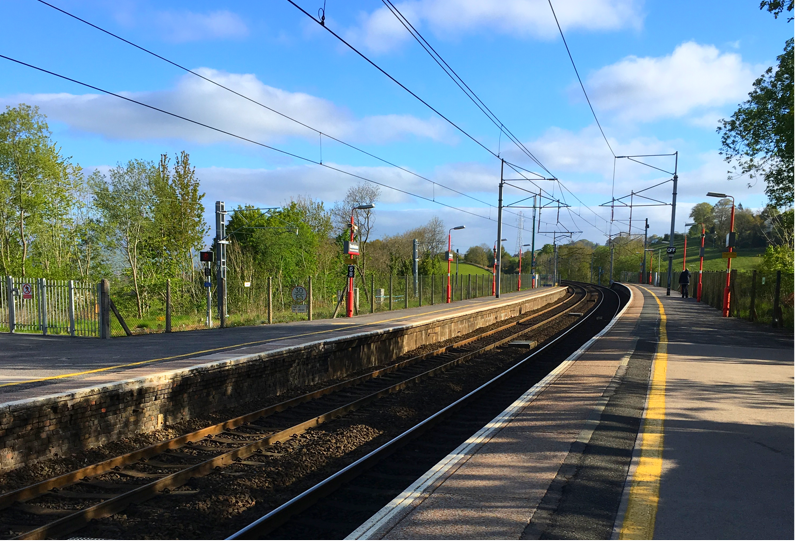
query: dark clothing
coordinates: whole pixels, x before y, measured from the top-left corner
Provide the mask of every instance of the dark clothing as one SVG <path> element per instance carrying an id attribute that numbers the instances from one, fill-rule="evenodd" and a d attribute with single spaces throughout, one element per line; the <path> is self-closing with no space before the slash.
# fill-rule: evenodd
<path id="1" fill-rule="evenodd" d="M 685 270 L 680 274 L 679 279 L 680 286 L 682 294 L 682 298 L 689 298 L 689 289 L 690 277 L 691 275 L 689 270 Z"/>

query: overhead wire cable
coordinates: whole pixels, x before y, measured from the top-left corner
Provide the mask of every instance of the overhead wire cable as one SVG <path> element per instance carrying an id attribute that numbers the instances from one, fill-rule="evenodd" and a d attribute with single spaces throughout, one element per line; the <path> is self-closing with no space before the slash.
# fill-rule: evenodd
<path id="1" fill-rule="evenodd" d="M 506 134 L 516 146 L 550 175 L 553 175 L 538 159 L 504 124 L 466 83 L 433 47 L 390 0 L 381 0 L 384 4 L 420 45 L 453 81 L 486 116 L 496 125 L 500 128 L 500 132 Z"/>
<path id="2" fill-rule="evenodd" d="M 183 71 L 199 78 L 267 110 L 272 112 L 309 130 L 317 133 L 320 137 L 324 136 L 347 147 L 421 179 L 460 195 L 486 205 L 494 206 L 487 202 L 465 193 L 430 179 L 399 165 L 331 135 L 241 93 L 211 78 L 201 74 L 165 57 L 101 27 L 44 0 L 37 0 L 38 2 L 110 36 L 163 61 Z"/>
<path id="3" fill-rule="evenodd" d="M 616 155 L 611 146 L 599 121 L 583 83 L 568 45 L 551 1 L 552 0 L 548 0 L 548 2 L 561 37 L 582 90 L 594 118 L 606 144 L 614 158 Z"/>
<path id="4" fill-rule="evenodd" d="M 273 151 L 315 165 L 395 191 L 410 196 L 483 219 L 491 221 L 497 221 L 488 217 L 451 205 L 399 188 L 363 176 L 325 163 L 321 163 L 313 159 L 266 144 L 202 122 L 180 115 L 146 103 L 55 72 L 5 55 L 0 54 L 0 58 L 61 79 L 146 108 L 205 128 Z M 516 226 L 509 224 L 504 224 L 508 227 L 516 228 Z"/>

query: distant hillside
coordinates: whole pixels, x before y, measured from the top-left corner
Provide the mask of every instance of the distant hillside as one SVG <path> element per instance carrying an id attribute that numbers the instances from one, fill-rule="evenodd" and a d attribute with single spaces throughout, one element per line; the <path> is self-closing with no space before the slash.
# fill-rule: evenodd
<path id="1" fill-rule="evenodd" d="M 739 270 L 753 270 L 761 263 L 765 248 L 743 248 L 734 250 L 739 254 L 732 262 L 732 268 Z M 722 252 L 729 251 L 717 242 L 715 248 L 711 248 L 711 240 L 707 238 L 705 244 L 704 271 L 711 271 L 726 270 L 727 260 L 722 258 Z M 691 271 L 698 270 L 699 264 L 700 237 L 688 237 L 687 264 Z M 674 270 L 681 270 L 682 266 L 684 241 L 678 240 L 673 243 L 677 250 L 673 260 Z M 667 256 L 665 250 L 668 246 L 668 240 L 647 246 L 651 248 L 660 249 L 664 266 L 667 265 Z M 658 269 L 658 252 L 654 252 L 654 269 Z"/>

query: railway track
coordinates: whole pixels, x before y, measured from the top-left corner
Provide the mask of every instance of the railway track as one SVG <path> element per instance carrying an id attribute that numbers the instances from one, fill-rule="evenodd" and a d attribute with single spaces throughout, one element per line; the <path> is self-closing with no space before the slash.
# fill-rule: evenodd
<path id="1" fill-rule="evenodd" d="M 576 316 L 566 316 L 575 310 L 587 311 L 590 298 L 584 286 L 572 285 L 573 293 L 561 303 L 474 337 L 468 338 L 337 384 L 203 429 L 186 435 L 11 492 L 0 495 L 0 535 L 25 539 L 63 538 L 92 523 L 153 498 L 168 498 L 181 501 L 202 491 L 186 486 L 193 479 L 213 474 L 241 477 L 241 469 L 261 470 L 272 459 L 288 452 L 295 439 L 310 430 L 345 416 L 350 416 L 362 408 L 445 373 L 475 358 L 511 342 L 520 335 L 537 334 L 544 329 Z"/>
<path id="2" fill-rule="evenodd" d="M 342 539 L 367 520 L 502 411 L 531 386 L 542 379 L 582 343 L 617 314 L 622 304 L 618 294 L 604 288 L 609 300 L 600 299 L 599 305 L 576 324 L 502 373 L 399 436 L 393 439 L 339 472 L 321 482 L 233 534 L 229 539 Z M 544 363 L 534 363 L 536 357 L 566 337 L 570 337 L 576 346 L 563 349 Z M 571 336 L 592 317 L 591 328 L 583 331 L 582 341 Z"/>

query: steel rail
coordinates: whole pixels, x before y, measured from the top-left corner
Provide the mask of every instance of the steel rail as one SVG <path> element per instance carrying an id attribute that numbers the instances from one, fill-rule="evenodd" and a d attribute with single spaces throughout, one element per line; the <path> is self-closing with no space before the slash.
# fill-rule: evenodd
<path id="1" fill-rule="evenodd" d="M 276 528 L 283 524 L 293 516 L 308 508 L 321 498 L 331 493 L 347 481 L 354 478 L 393 452 L 399 447 L 431 428 L 455 411 L 480 396 L 507 377 L 520 366 L 556 343 L 582 324 L 598 311 L 604 300 L 604 295 L 600 295 L 599 303 L 577 322 L 552 340 L 503 372 L 433 415 L 336 473 L 278 507 L 226 539 L 261 539 Z M 582 301 L 587 301 L 587 294 Z M 620 296 L 618 306 L 620 310 Z M 618 313 L 618 308 L 613 317 Z"/>
<path id="2" fill-rule="evenodd" d="M 59 489 L 77 482 L 86 477 L 94 477 L 118 468 L 151 458 L 164 452 L 180 448 L 186 445 L 240 426 L 338 391 L 391 373 L 426 359 L 446 353 L 449 349 L 455 349 L 529 321 L 564 305 L 571 300 L 573 296 L 568 296 L 564 300 L 525 318 L 477 335 L 368 373 L 279 403 L 151 446 L 93 464 L 68 473 L 15 490 L 0 495 L 0 511 L 17 502 L 25 502 L 55 489 Z"/>
<path id="3" fill-rule="evenodd" d="M 561 312 L 539 323 L 522 329 L 518 332 L 471 352 L 466 352 L 449 362 L 296 425 L 193 465 L 119 495 L 110 497 L 106 500 L 19 535 L 16 539 L 43 539 L 49 537 L 61 537 L 80 529 L 94 519 L 105 517 L 117 513 L 133 503 L 139 503 L 156 496 L 161 492 L 179 487 L 192 478 L 207 475 L 216 469 L 246 458 L 276 443 L 285 441 L 312 428 L 356 410 L 370 403 L 418 382 L 443 372 L 476 356 L 506 343 L 521 335 L 546 325 L 566 315 L 568 311 L 586 302 L 588 298 L 587 292 L 581 287 L 585 296 L 570 308 L 565 308 L 572 295 L 554 306 L 515 322 L 461 341 L 365 375 L 276 405 L 194 433 L 198 434 L 220 426 L 228 428 L 234 422 L 237 427 L 244 422 L 236 422 L 244 418 L 248 422 L 263 417 L 262 412 L 268 410 L 273 413 L 285 410 L 292 406 L 332 392 L 350 386 L 355 382 L 364 381 L 398 369 L 412 363 L 434 356 L 535 319 L 552 310 L 563 308 Z M 172 442 L 186 439 L 188 435 L 148 448 L 161 447 Z M 131 454 L 141 454 L 143 450 Z"/>

